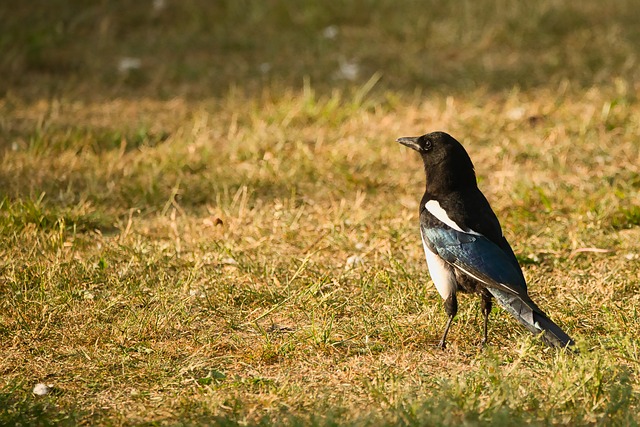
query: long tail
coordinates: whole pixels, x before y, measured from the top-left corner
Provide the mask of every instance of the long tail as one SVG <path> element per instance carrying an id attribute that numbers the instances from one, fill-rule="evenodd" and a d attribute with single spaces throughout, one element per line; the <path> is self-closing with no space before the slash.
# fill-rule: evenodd
<path id="1" fill-rule="evenodd" d="M 548 345 L 552 347 L 562 347 L 573 346 L 575 343 L 562 329 L 546 316 L 531 300 L 525 301 L 519 296 L 507 293 L 495 288 L 486 288 L 495 298 L 498 303 L 502 307 L 517 319 L 523 326 L 536 335 L 541 334 L 541 339 Z"/>

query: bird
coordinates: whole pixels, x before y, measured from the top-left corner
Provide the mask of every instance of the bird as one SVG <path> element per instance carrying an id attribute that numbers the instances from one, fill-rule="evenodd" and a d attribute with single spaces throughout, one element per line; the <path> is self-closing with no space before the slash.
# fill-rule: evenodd
<path id="1" fill-rule="evenodd" d="M 426 178 L 426 189 L 420 203 L 419 217 L 421 237 L 430 276 L 438 292 L 444 301 L 444 309 L 448 317 L 439 347 L 445 350 L 447 337 L 458 308 L 457 292 L 480 294 L 481 302 L 481 311 L 484 318 L 482 347 L 488 344 L 488 320 L 493 304 L 493 299 L 532 333 L 540 336 L 541 340 L 551 347 L 573 347 L 576 343 L 535 304 L 528 294 L 526 281 L 515 254 L 503 234 L 501 226 L 487 199 L 478 187 L 474 166 L 469 155 L 461 143 L 447 133 L 438 131 L 415 137 L 400 137 L 397 142 L 418 152 L 422 157 Z"/>

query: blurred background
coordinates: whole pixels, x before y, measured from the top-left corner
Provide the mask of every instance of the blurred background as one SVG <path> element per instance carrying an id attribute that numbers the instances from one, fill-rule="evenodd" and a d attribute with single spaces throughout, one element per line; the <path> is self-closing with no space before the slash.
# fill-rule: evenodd
<path id="1" fill-rule="evenodd" d="M 492 90 L 556 86 L 565 79 L 579 87 L 610 84 L 615 77 L 637 84 L 640 43 L 640 8 L 635 0 L 566 2 L 562 1 L 516 2 L 497 0 L 440 2 L 432 0 L 337 0 L 328 2 L 319 0 L 202 0 L 94 1 L 35 0 L 27 2 L 1 2 L 0 7 L 0 93 L 3 97 L 36 98 L 42 97 L 95 98 L 148 96 L 163 99 L 178 96 L 200 99 L 221 96 L 234 89 L 250 95 L 265 89 L 300 88 L 306 78 L 316 90 L 360 86 L 376 75 L 376 88 L 404 92 L 463 92 L 480 87 Z"/>

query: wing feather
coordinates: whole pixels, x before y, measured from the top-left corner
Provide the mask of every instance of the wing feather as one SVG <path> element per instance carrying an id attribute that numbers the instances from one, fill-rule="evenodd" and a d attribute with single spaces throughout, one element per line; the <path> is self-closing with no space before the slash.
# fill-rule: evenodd
<path id="1" fill-rule="evenodd" d="M 509 293 L 527 297 L 526 283 L 519 266 L 515 265 L 509 255 L 500 247 L 482 235 L 477 233 L 473 234 L 459 231 L 448 227 L 432 227 L 422 226 L 422 231 L 426 245 L 451 265 L 488 286 L 500 289 Z"/>

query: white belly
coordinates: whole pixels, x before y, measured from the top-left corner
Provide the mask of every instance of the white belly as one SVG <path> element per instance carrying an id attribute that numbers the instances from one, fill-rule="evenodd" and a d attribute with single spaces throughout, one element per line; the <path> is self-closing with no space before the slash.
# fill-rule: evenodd
<path id="1" fill-rule="evenodd" d="M 452 267 L 447 264 L 440 256 L 430 250 L 426 244 L 421 232 L 422 241 L 429 272 L 438 292 L 444 300 L 456 292 L 457 284 Z"/>

